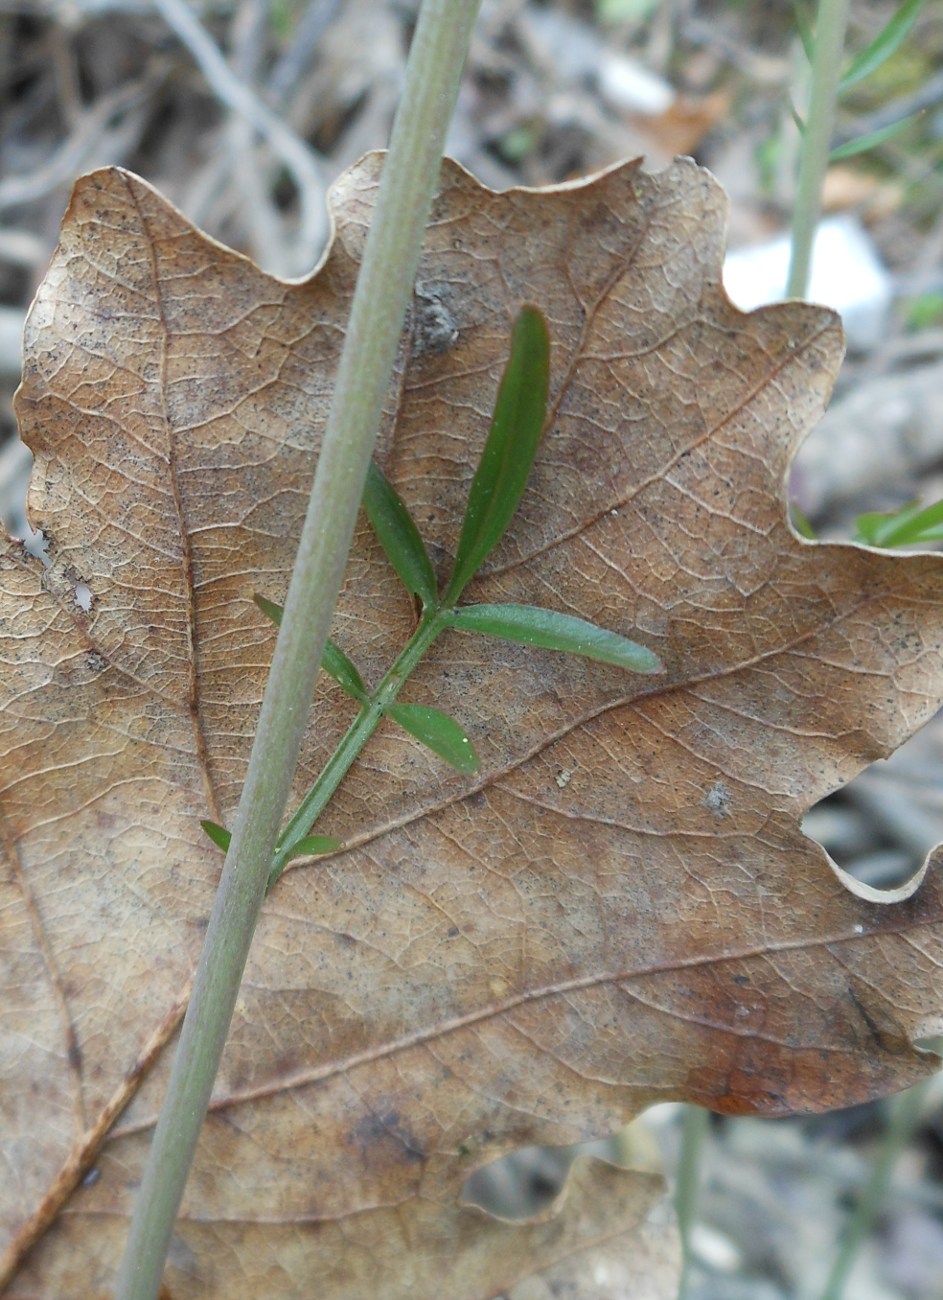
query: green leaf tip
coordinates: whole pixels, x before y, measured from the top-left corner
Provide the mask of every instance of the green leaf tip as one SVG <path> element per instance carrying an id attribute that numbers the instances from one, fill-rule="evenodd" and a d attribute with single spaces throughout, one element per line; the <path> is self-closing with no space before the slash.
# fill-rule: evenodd
<path id="1" fill-rule="evenodd" d="M 346 693 L 359 702 L 364 702 L 367 697 L 367 689 L 356 667 L 348 657 L 332 640 L 328 639 L 322 656 L 321 667 L 344 689 Z"/>
<path id="2" fill-rule="evenodd" d="M 910 33 L 918 18 L 923 7 L 923 0 L 904 0 L 903 4 L 891 17 L 879 34 L 870 42 L 866 48 L 853 58 L 838 87 L 840 95 L 869 76 L 879 68 L 898 50 Z"/>
<path id="3" fill-rule="evenodd" d="M 829 155 L 829 162 L 840 161 L 875 148 L 900 135 L 923 116 L 925 110 L 918 110 L 903 118 L 845 143 L 832 150 Z"/>
<path id="4" fill-rule="evenodd" d="M 286 862 L 302 856 L 314 856 L 326 854 L 341 848 L 341 841 L 334 837 L 310 835 L 302 838 L 293 844 Z"/>
<path id="5" fill-rule="evenodd" d="M 577 617 L 538 607 L 521 605 L 482 605 L 465 606 L 450 612 L 448 619 L 449 625 L 459 630 L 497 637 L 523 644 L 570 653 L 601 662 L 615 665 L 636 673 L 650 675 L 664 672 L 664 665 L 659 657 L 647 648 L 620 635 Z"/>
<path id="6" fill-rule="evenodd" d="M 203 830 L 213 843 L 225 853 L 228 850 L 231 839 L 231 832 L 222 827 L 210 820 L 201 820 L 200 824 Z"/>
<path id="7" fill-rule="evenodd" d="M 851 59 L 846 71 L 839 81 L 837 92 L 840 96 L 879 69 L 901 46 L 913 28 L 923 7 L 924 0 L 904 0 L 879 33 L 864 49 Z M 815 48 L 815 36 L 811 22 L 803 4 L 794 0 L 793 11 L 797 29 L 807 60 L 812 64 Z"/>
<path id="8" fill-rule="evenodd" d="M 523 306 L 513 326 L 510 355 L 500 384 L 490 429 L 470 490 L 456 554 L 454 568 L 445 597 L 446 603 L 453 603 L 504 534 L 518 506 L 531 471 L 545 421 L 549 386 L 549 335 L 544 317 L 536 307 Z"/>
<path id="9" fill-rule="evenodd" d="M 288 860 L 301 856 L 321 855 L 332 852 L 341 847 L 341 841 L 333 837 L 321 836 L 306 836 L 298 840 L 293 846 Z M 231 832 L 210 820 L 201 820 L 201 827 L 214 844 L 226 852 L 231 841 Z"/>
<path id="10" fill-rule="evenodd" d="M 275 603 L 257 593 L 253 595 L 253 601 L 262 613 L 272 622 L 277 626 L 281 625 L 283 611 L 282 606 Z"/>
<path id="11" fill-rule="evenodd" d="M 320 666 L 353 698 L 362 703 L 367 697 L 367 689 L 357 668 L 345 653 L 332 640 L 327 639 Z M 253 599 L 258 608 L 277 626 L 281 625 L 283 610 L 281 606 L 255 593 Z"/>
<path id="12" fill-rule="evenodd" d="M 466 774 L 475 774 L 479 769 L 479 760 L 470 740 L 462 728 L 453 718 L 441 711 L 432 707 L 395 703 L 386 710 L 387 714 L 410 734 L 458 770 Z"/>
<path id="13" fill-rule="evenodd" d="M 814 51 L 814 37 L 809 17 L 803 5 L 794 0 L 793 11 L 797 31 L 807 60 L 811 64 L 813 59 Z"/>
<path id="14" fill-rule="evenodd" d="M 816 540 L 816 534 L 811 522 L 797 504 L 793 501 L 789 505 L 790 520 L 794 529 L 803 539 L 812 541 Z"/>
<path id="15" fill-rule="evenodd" d="M 407 507 L 376 463 L 372 461 L 368 471 L 363 498 L 363 505 L 369 521 L 388 559 L 410 594 L 418 595 L 426 608 L 435 605 L 437 598 L 437 582 L 432 564 L 416 525 Z"/>

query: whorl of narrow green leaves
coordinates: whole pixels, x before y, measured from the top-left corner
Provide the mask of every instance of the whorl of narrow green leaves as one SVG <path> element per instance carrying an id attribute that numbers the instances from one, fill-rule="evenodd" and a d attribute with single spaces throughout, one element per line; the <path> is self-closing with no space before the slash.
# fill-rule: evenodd
<path id="1" fill-rule="evenodd" d="M 924 0 L 905 0 L 874 39 L 851 60 L 836 89 L 836 96 L 841 96 L 871 75 L 896 53 L 912 30 L 923 7 Z M 892 123 L 851 139 L 831 150 L 828 156 L 831 162 L 840 161 L 878 147 L 902 133 L 922 116 L 921 109 Z M 812 63 L 815 50 L 815 34 L 802 4 L 796 2 L 793 7 L 798 32 L 808 60 Z M 789 110 L 801 134 L 805 131 L 805 123 L 791 104 Z"/>
<path id="2" fill-rule="evenodd" d="M 362 703 L 367 697 L 367 689 L 356 667 L 349 658 L 332 640 L 328 639 L 321 662 L 321 667 L 353 698 Z M 256 605 L 277 627 L 281 624 L 282 614 L 282 607 L 257 594 L 253 598 Z"/>
<path id="3" fill-rule="evenodd" d="M 451 765 L 463 773 L 472 774 L 479 770 L 479 761 L 471 742 L 462 728 L 452 717 L 432 707 L 395 703 L 384 711 L 411 735 L 429 748 Z"/>
<path id="4" fill-rule="evenodd" d="M 641 645 L 580 618 L 538 607 L 512 604 L 464 606 L 447 614 L 448 624 L 459 630 L 493 636 L 520 643 L 569 653 L 620 667 L 636 673 L 653 674 L 663 671 L 664 665 L 657 655 Z"/>
<path id="5" fill-rule="evenodd" d="M 426 608 L 433 606 L 437 598 L 437 584 L 432 564 L 418 530 L 406 506 L 375 462 L 371 462 L 364 491 L 363 505 L 369 521 L 394 569 L 410 593 L 418 595 Z"/>
<path id="6" fill-rule="evenodd" d="M 506 531 L 525 491 L 545 422 L 549 382 L 549 338 L 544 318 L 536 308 L 524 306 L 514 324 L 509 359 L 499 387 L 492 422 L 470 490 L 451 579 L 441 600 L 438 596 L 434 569 L 417 527 L 407 507 L 377 465 L 370 466 L 362 505 L 387 557 L 409 593 L 421 598 L 424 612 L 410 640 L 375 690 L 369 694 L 355 665 L 332 641 L 327 642 L 321 665 L 361 706 L 347 733 L 282 834 L 270 877 L 270 886 L 291 857 L 333 851 L 338 841 L 305 833 L 315 825 L 337 785 L 384 715 L 458 770 L 469 775 L 479 771 L 479 761 L 469 737 L 452 717 L 436 708 L 398 703 L 395 695 L 438 635 L 447 627 L 574 654 L 646 675 L 663 671 L 662 661 L 647 648 L 577 617 L 524 605 L 482 605 L 454 608 L 462 590 Z M 259 609 L 276 624 L 281 623 L 282 608 L 260 596 L 254 597 Z M 207 834 L 224 850 L 230 833 L 212 823 L 203 823 Z"/>
<path id="7" fill-rule="evenodd" d="M 544 317 L 535 307 L 526 306 L 520 311 L 513 327 L 510 356 L 500 384 L 490 431 L 470 491 L 452 573 L 443 603 L 452 605 L 509 526 L 527 484 L 545 421 L 549 379 L 549 337 Z"/>

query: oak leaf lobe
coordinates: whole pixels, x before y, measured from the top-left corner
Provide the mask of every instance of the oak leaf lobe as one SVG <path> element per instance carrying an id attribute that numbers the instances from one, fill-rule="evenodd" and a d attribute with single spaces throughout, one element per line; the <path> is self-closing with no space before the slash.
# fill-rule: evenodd
<path id="1" fill-rule="evenodd" d="M 630 163 L 575 187 L 495 195 L 447 165 L 419 271 L 450 327 L 428 346 L 428 288 L 405 332 L 377 455 L 417 521 L 443 581 L 519 304 L 537 302 L 551 324 L 553 418 L 518 515 L 467 600 L 550 606 L 645 642 L 669 665 L 658 680 L 536 649 L 444 635 L 404 692 L 404 702 L 449 708 L 473 740 L 482 765 L 475 781 L 450 771 L 394 726 L 377 733 L 317 827 L 349 846 L 316 867 L 288 871 L 264 910 L 178 1231 L 169 1276 L 180 1295 L 255 1295 L 243 1261 L 272 1251 L 266 1294 L 289 1297 L 314 1266 L 331 1296 L 370 1286 L 381 1264 L 388 1294 L 477 1296 L 508 1280 L 496 1255 L 460 1272 L 473 1214 L 456 1206 L 469 1166 L 519 1144 L 597 1137 L 651 1101 L 684 1097 L 728 1111 L 816 1110 L 902 1087 L 932 1067 L 910 1044 L 939 1024 L 941 903 L 938 873 L 893 907 L 851 895 L 799 827 L 805 808 L 925 722 L 943 698 L 943 571 L 939 559 L 802 543 L 788 527 L 781 488 L 794 448 L 824 406 L 842 351 L 837 318 L 799 303 L 741 315 L 719 288 L 724 200 L 706 173 L 683 161 L 654 178 Z M 23 997 L 9 1006 L 3 1065 L 17 1096 L 8 1143 L 20 1173 L 1 1203 L 12 1232 L 133 1075 L 134 1099 L 98 1155 L 99 1181 L 77 1192 L 13 1285 L 13 1296 L 67 1277 L 72 1293 L 96 1294 L 91 1278 L 110 1276 L 166 1073 L 162 1043 L 198 950 L 218 862 L 198 820 L 228 821 L 237 798 L 273 637 L 252 596 L 283 597 L 380 164 L 369 158 L 334 187 L 335 242 L 318 274 L 302 284 L 279 283 L 193 229 L 143 182 L 113 169 L 79 181 L 30 321 L 19 420 L 37 459 L 30 513 L 53 538 L 49 574 L 8 546 L 0 608 L 6 663 L 0 796 L 5 836 L 4 977 Z M 415 613 L 366 528 L 359 530 L 332 636 L 373 683 L 409 634 Z M 353 706 L 326 678 L 297 781 L 299 795 L 332 751 Z M 77 580 L 92 594 L 88 611 L 73 598 Z M 51 1118 L 36 1129 L 37 1097 Z"/>

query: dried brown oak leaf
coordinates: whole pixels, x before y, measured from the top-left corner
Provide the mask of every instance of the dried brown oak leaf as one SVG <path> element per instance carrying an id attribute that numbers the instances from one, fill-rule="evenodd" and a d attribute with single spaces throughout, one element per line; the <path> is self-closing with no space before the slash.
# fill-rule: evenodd
<path id="1" fill-rule="evenodd" d="M 790 456 L 826 401 L 841 355 L 840 323 L 828 311 L 794 303 L 743 316 L 719 289 L 725 201 L 708 174 L 683 161 L 654 178 L 627 164 L 581 185 L 494 195 L 453 165 L 444 169 L 377 450 L 446 574 L 519 305 L 538 303 L 552 332 L 552 415 L 520 512 L 467 599 L 536 603 L 582 616 L 647 643 L 668 665 L 661 679 L 452 632 L 441 638 L 402 698 L 449 708 L 470 734 L 483 761 L 478 779 L 457 775 L 392 724 L 375 735 L 318 826 L 346 849 L 286 874 L 266 904 L 175 1239 L 167 1285 L 179 1297 L 296 1297 L 317 1277 L 322 1296 L 490 1296 L 524 1275 L 526 1251 L 576 1250 L 551 1223 L 520 1246 L 482 1247 L 481 1215 L 456 1203 L 467 1173 L 512 1146 L 597 1137 L 653 1101 L 682 1097 L 728 1112 L 786 1113 L 844 1105 L 908 1085 L 934 1067 L 912 1041 L 941 1028 L 943 908 L 938 871 L 890 905 L 852 894 L 799 824 L 807 807 L 914 732 L 943 700 L 943 560 L 801 542 L 787 526 L 782 487 Z M 3 556 L 2 908 L 4 1176 L 0 1195 L 11 1255 L 42 1230 L 124 1103 L 95 1160 L 98 1180 L 77 1190 L 12 1283 L 11 1296 L 107 1295 L 166 1075 L 169 1039 L 199 948 L 220 862 L 198 820 L 231 818 L 274 638 L 250 597 L 283 597 L 381 164 L 373 157 L 346 174 L 333 191 L 335 237 L 323 266 L 307 283 L 279 283 L 197 232 L 141 181 L 113 169 L 80 181 L 28 326 L 20 425 L 37 458 L 30 512 L 50 539 L 48 571 L 11 542 Z M 374 682 L 411 633 L 415 613 L 366 528 L 358 533 L 333 635 Z M 319 771 L 352 714 L 349 700 L 324 677 L 297 791 Z"/>

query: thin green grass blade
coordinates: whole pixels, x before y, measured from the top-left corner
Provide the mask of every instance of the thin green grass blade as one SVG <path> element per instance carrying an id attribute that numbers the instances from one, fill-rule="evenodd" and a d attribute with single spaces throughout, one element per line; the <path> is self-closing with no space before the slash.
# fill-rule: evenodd
<path id="1" fill-rule="evenodd" d="M 549 336 L 543 316 L 535 307 L 526 306 L 520 311 L 514 325 L 509 359 L 500 385 L 490 431 L 472 484 L 456 553 L 454 569 L 445 597 L 445 603 L 453 603 L 505 532 L 522 497 L 533 464 L 545 420 L 549 379 Z"/>
<path id="2" fill-rule="evenodd" d="M 919 110 L 895 122 L 847 142 L 831 151 L 829 157 L 830 162 L 839 161 L 860 154 L 876 147 L 901 134 L 923 116 L 925 110 Z"/>
<path id="3" fill-rule="evenodd" d="M 924 508 L 918 503 L 906 506 L 894 513 L 873 513 L 860 515 L 856 520 L 858 531 L 855 540 L 874 546 L 886 548 L 937 541 L 943 538 L 943 499 Z"/>
<path id="4" fill-rule="evenodd" d="M 875 39 L 853 59 L 839 84 L 839 94 L 844 92 L 870 75 L 898 50 L 911 31 L 918 18 L 923 5 L 923 0 L 905 0 Z"/>
<path id="5" fill-rule="evenodd" d="M 367 697 L 367 689 L 356 667 L 349 658 L 332 640 L 328 639 L 320 666 L 353 698 L 362 703 Z M 282 617 L 282 607 L 257 594 L 252 598 L 258 607 L 276 626 L 280 626 Z"/>
<path id="6" fill-rule="evenodd" d="M 856 520 L 857 532 L 853 540 L 875 546 L 884 546 L 886 538 L 892 535 L 900 526 L 905 526 L 921 512 L 922 508 L 919 502 L 912 502 L 893 512 L 871 512 L 859 515 Z"/>
<path id="7" fill-rule="evenodd" d="M 225 854 L 228 850 L 231 839 L 231 832 L 215 823 L 210 820 L 202 820 L 200 824 L 206 834 L 216 846 L 220 848 Z"/>
<path id="8" fill-rule="evenodd" d="M 650 650 L 618 634 L 576 617 L 537 607 L 520 605 L 483 605 L 468 605 L 452 611 L 447 615 L 449 625 L 459 630 L 497 637 L 524 644 L 575 654 L 604 663 L 613 664 L 636 673 L 653 674 L 664 671 L 662 660 Z"/>
<path id="9" fill-rule="evenodd" d="M 440 757 L 463 773 L 472 774 L 478 771 L 479 761 L 474 749 L 466 733 L 454 719 L 439 710 L 430 707 L 396 703 L 386 710 L 387 714 L 410 734 L 431 749 Z"/>
<path id="10" fill-rule="evenodd" d="M 424 606 L 428 608 L 434 606 L 437 600 L 437 582 L 432 564 L 416 525 L 405 504 L 375 462 L 371 462 L 367 477 L 363 499 L 364 509 L 383 549 L 394 569 L 409 592 L 419 596 Z"/>

